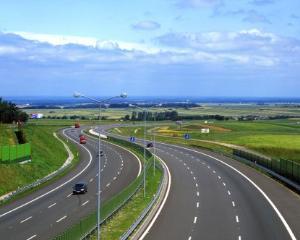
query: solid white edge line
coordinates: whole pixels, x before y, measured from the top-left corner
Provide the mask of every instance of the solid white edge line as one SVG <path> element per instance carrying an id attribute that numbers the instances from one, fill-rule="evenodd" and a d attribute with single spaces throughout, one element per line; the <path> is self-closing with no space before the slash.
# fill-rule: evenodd
<path id="1" fill-rule="evenodd" d="M 171 186 L 171 178 L 172 180 L 171 174 L 167 165 L 162 159 L 157 156 L 156 156 L 162 163 L 165 167 L 166 168 L 169 180 L 166 194 L 163 200 L 163 201 L 155 215 L 148 226 L 145 230 L 142 235 L 139 239 L 139 240 L 143 240 L 150 230 L 154 224 L 156 220 L 160 214 L 164 206 L 169 195 L 170 190 Z"/>
<path id="2" fill-rule="evenodd" d="M 91 153 L 85 146 L 81 145 L 76 141 L 70 137 L 65 134 L 65 130 L 68 130 L 66 129 L 63 130 L 63 135 L 69 139 L 82 147 L 89 153 L 90 159 L 87 165 L 77 174 L 65 182 L 58 186 L 43 194 L 19 206 L 4 213 L 0 215 L 0 218 L 15 211 L 28 205 L 42 198 L 59 189 L 67 184 L 72 181 L 83 173 L 89 167 L 91 163 L 93 158 Z"/>
<path id="3" fill-rule="evenodd" d="M 263 190 L 248 177 L 240 171 L 236 169 L 236 168 L 221 160 L 215 157 L 209 155 L 205 153 L 191 149 L 175 145 L 177 146 L 174 147 L 180 148 L 197 153 L 205 156 L 215 160 L 228 167 L 239 174 L 243 177 L 257 189 L 263 196 L 271 206 L 276 213 L 279 218 L 286 229 L 289 235 L 292 240 L 297 240 L 297 239 L 294 234 L 287 222 L 281 213 L 276 206 Z M 169 144 L 162 143 L 160 144 L 167 145 Z"/>

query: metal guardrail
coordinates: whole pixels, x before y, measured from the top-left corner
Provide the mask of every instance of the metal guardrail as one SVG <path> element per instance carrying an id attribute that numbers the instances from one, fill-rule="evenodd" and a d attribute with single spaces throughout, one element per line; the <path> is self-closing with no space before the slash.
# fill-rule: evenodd
<path id="1" fill-rule="evenodd" d="M 156 193 L 154 197 L 147 207 L 148 208 L 145 208 L 139 217 L 130 227 L 120 238 L 120 240 L 124 240 L 128 239 L 135 230 L 141 223 L 147 215 L 157 201 L 160 196 L 162 189 L 163 185 L 163 181 L 161 181 L 157 192 Z"/>

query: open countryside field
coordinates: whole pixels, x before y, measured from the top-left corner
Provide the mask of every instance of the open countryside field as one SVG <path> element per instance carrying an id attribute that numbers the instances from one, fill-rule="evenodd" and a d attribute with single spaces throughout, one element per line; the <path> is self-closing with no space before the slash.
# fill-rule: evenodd
<path id="1" fill-rule="evenodd" d="M 220 148 L 220 146 L 214 146 L 208 142 L 200 142 L 203 141 L 208 141 L 226 143 L 232 144 L 245 147 L 274 158 L 281 158 L 289 160 L 300 161 L 300 124 L 298 120 L 269 120 L 267 121 L 209 121 L 205 123 L 204 121 L 193 121 L 185 122 L 181 127 L 173 123 L 157 127 L 148 127 L 147 133 L 150 134 L 154 133 L 163 141 L 169 141 L 188 144 L 201 146 L 211 148 Z M 117 134 L 130 135 L 142 137 L 143 135 L 143 127 L 135 127 L 114 129 L 113 132 Z M 210 133 L 206 134 L 201 133 L 201 128 L 210 128 Z M 192 138 L 189 140 L 184 140 L 183 135 L 188 132 Z"/>
<path id="2" fill-rule="evenodd" d="M 220 104 L 218 105 L 206 104 L 198 107 L 188 108 L 151 108 L 147 111 L 156 112 L 162 112 L 166 111 L 175 110 L 179 113 L 180 116 L 201 115 L 219 115 L 235 117 L 242 116 L 252 115 L 259 116 L 274 116 L 278 115 L 297 116 L 300 118 L 300 108 L 298 107 L 278 105 L 262 105 L 264 106 L 253 104 Z M 24 109 L 28 114 L 35 113 L 42 113 L 46 117 L 60 117 L 60 118 L 64 116 L 69 117 L 73 115 L 82 116 L 91 119 L 98 117 L 98 109 L 88 109 L 82 108 L 84 109 Z M 130 108 L 108 108 L 106 109 L 102 109 L 102 116 L 106 117 L 109 119 L 119 119 L 123 117 L 128 114 L 131 115 L 132 111 L 139 111 L 138 109 Z"/>
<path id="3" fill-rule="evenodd" d="M 46 117 L 58 117 L 62 118 L 64 116 L 69 117 L 75 115 L 79 116 L 83 116 L 89 119 L 93 119 L 98 117 L 99 113 L 99 109 L 88 109 L 82 108 L 84 109 L 28 109 L 24 110 L 29 114 L 36 113 L 41 113 Z M 125 109 L 121 108 L 115 109 L 107 108 L 109 109 L 102 108 L 101 113 L 102 117 L 105 117 L 109 119 L 119 119 L 123 117 L 127 114 L 131 114 L 131 110 L 129 109 Z"/>

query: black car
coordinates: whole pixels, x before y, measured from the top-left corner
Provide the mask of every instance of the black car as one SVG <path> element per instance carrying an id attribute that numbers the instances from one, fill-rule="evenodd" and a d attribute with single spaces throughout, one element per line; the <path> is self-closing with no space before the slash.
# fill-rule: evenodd
<path id="1" fill-rule="evenodd" d="M 73 188 L 73 194 L 77 194 L 86 193 L 88 189 L 87 186 L 87 184 L 83 182 L 79 183 L 76 183 Z"/>
<path id="2" fill-rule="evenodd" d="M 151 142 L 147 144 L 146 148 L 152 148 L 153 147 L 153 143 Z"/>
<path id="3" fill-rule="evenodd" d="M 100 151 L 100 156 L 103 157 L 104 156 L 103 151 Z M 97 156 L 99 156 L 99 153 L 97 153 Z"/>

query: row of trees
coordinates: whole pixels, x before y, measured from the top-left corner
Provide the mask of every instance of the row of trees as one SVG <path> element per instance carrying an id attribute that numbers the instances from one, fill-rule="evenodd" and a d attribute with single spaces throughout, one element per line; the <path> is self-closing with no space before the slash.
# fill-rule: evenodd
<path id="1" fill-rule="evenodd" d="M 177 111 L 166 111 L 162 112 L 132 112 L 131 116 L 127 114 L 124 118 L 125 121 L 143 121 L 146 113 L 146 120 L 149 121 L 158 121 L 169 120 L 173 121 L 184 120 L 206 120 L 213 119 L 222 121 L 227 120 L 234 119 L 231 117 L 219 115 L 193 115 L 179 116 Z"/>
<path id="2" fill-rule="evenodd" d="M 11 102 L 5 101 L 1 98 L 0 99 L 0 122 L 3 123 L 23 122 L 26 122 L 28 119 L 28 115 L 24 112 L 19 109 L 15 104 Z"/>
<path id="3" fill-rule="evenodd" d="M 177 111 L 173 111 L 155 112 L 139 112 L 133 111 L 131 115 L 126 115 L 124 118 L 124 120 L 129 121 L 129 120 L 134 121 L 141 121 L 145 119 L 145 116 L 147 121 L 158 121 L 169 120 L 176 121 L 178 118 L 178 113 Z"/>

